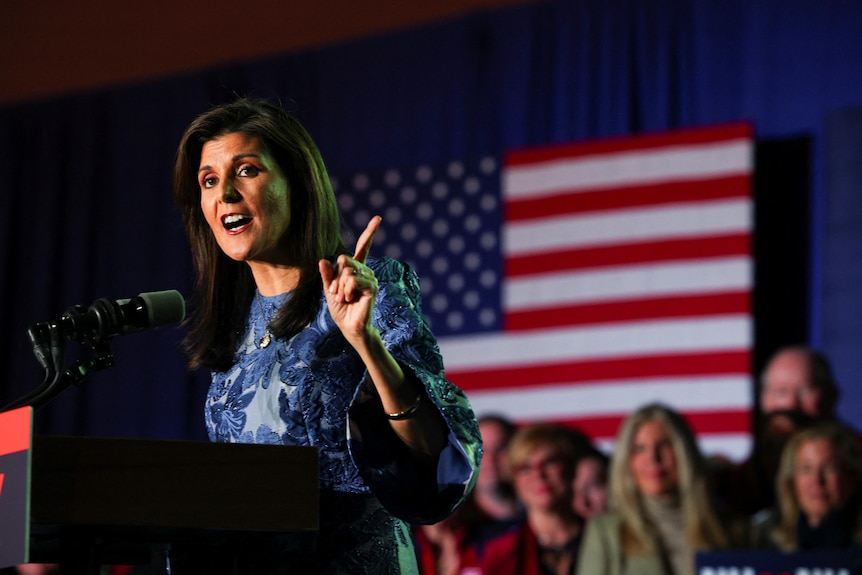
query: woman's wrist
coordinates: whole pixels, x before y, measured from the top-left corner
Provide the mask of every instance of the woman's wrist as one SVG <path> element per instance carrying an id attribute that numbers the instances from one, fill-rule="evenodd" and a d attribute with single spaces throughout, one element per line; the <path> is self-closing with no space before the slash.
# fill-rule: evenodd
<path id="1" fill-rule="evenodd" d="M 423 402 L 423 395 L 421 392 L 416 395 L 414 402 L 407 408 L 398 412 L 392 413 L 385 413 L 386 417 L 391 420 L 398 421 L 410 418 L 419 410 Z"/>

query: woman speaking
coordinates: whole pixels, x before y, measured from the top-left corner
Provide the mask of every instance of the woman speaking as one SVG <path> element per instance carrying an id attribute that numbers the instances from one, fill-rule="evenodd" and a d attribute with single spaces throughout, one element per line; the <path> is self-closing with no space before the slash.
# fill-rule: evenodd
<path id="1" fill-rule="evenodd" d="M 287 111 L 262 101 L 243 99 L 211 109 L 194 120 L 181 138 L 174 173 L 174 196 L 183 216 L 197 272 L 186 342 L 192 369 L 205 368 L 213 372 L 204 412 L 209 435 L 212 441 L 317 446 L 320 459 L 320 533 L 314 549 L 304 548 L 285 556 L 284 562 L 304 561 L 314 573 L 405 573 L 417 570 L 408 523 L 431 523 L 446 517 L 464 500 L 475 482 L 481 454 L 477 422 L 463 392 L 445 379 L 442 360 L 434 337 L 422 314 L 418 279 L 413 269 L 393 259 L 369 257 L 380 218 L 372 218 L 351 256 L 341 238 L 336 201 L 320 153 L 305 129 Z"/>

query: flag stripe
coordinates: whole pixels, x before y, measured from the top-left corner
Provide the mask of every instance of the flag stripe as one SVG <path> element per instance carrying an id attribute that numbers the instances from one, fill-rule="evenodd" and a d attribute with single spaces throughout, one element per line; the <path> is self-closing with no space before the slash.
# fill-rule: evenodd
<path id="1" fill-rule="evenodd" d="M 633 356 L 659 355 L 670 353 L 690 353 L 720 350 L 736 351 L 746 349 L 751 345 L 751 328 L 748 315 L 731 315 L 723 317 L 687 318 L 582 327 L 561 328 L 552 330 L 450 337 L 440 340 L 439 344 L 449 370 L 455 372 L 466 369 L 473 370 L 530 366 L 589 358 L 602 359 L 620 359 Z"/>
<path id="2" fill-rule="evenodd" d="M 518 165 L 507 163 L 508 170 L 504 173 L 504 188 L 507 199 L 519 199 L 539 197 L 560 193 L 564 190 L 584 190 L 613 189 L 628 185 L 642 186 L 648 184 L 748 174 L 750 168 L 751 142 L 744 138 L 701 144 L 693 146 L 685 144 L 645 150 L 641 149 L 622 151 L 609 156 L 585 155 L 581 157 L 554 159 L 535 164 Z"/>
<path id="3" fill-rule="evenodd" d="M 745 232 L 679 240 L 646 241 L 629 244 L 622 248 L 618 246 L 606 246 L 581 249 L 575 248 L 564 250 L 545 250 L 541 253 L 507 258 L 505 262 L 505 274 L 513 278 L 520 276 L 556 272 L 562 269 L 578 269 L 617 266 L 626 264 L 678 260 L 687 260 L 745 254 L 750 253 L 750 235 Z"/>
<path id="4" fill-rule="evenodd" d="M 566 216 L 506 224 L 502 238 L 504 251 L 507 257 L 531 255 L 549 250 L 555 251 L 614 245 L 621 246 L 637 242 L 676 239 L 689 239 L 710 235 L 750 233 L 752 222 L 751 203 L 749 199 L 731 199 L 706 202 L 620 210 L 582 215 Z"/>
<path id="5" fill-rule="evenodd" d="M 533 277 L 519 277 L 507 281 L 504 288 L 504 306 L 511 314 L 530 309 L 548 309 L 555 305 L 564 306 L 586 303 L 629 300 L 641 297 L 657 297 L 695 295 L 750 290 L 752 279 L 752 265 L 750 256 L 689 261 L 652 263 L 638 266 L 623 266 L 615 268 L 549 274 Z"/>
<path id="6" fill-rule="evenodd" d="M 674 203 L 748 197 L 750 182 L 747 176 L 736 175 L 726 177 L 627 187 L 611 190 L 581 190 L 566 189 L 552 195 L 521 200 L 511 199 L 506 203 L 505 220 L 509 222 L 549 217 L 565 213 L 570 214 Z"/>
<path id="7" fill-rule="evenodd" d="M 672 318 L 746 313 L 750 311 L 750 293 L 746 291 L 713 294 L 636 299 L 625 301 L 580 305 L 556 306 L 544 309 L 530 309 L 523 311 L 506 313 L 504 317 L 504 329 L 509 332 L 531 329 L 539 329 L 569 325 L 581 325 L 655 319 L 663 317 Z"/>
<path id="8" fill-rule="evenodd" d="M 741 410 L 749 407 L 751 391 L 745 374 L 696 376 L 666 377 L 602 381 L 586 385 L 548 385 L 496 390 L 468 390 L 467 394 L 477 413 L 503 413 L 514 419 L 578 419 L 596 417 L 616 416 L 630 413 L 646 403 L 661 401 L 679 410 Z"/>
<path id="9" fill-rule="evenodd" d="M 691 146 L 729 140 L 750 139 L 753 134 L 753 127 L 747 123 L 729 124 L 688 129 L 683 131 L 672 131 L 596 140 L 510 151 L 505 158 L 505 164 L 510 167 L 517 167 L 522 164 L 532 164 L 562 159 L 630 151 L 634 149 L 647 150 L 685 144 Z"/>
<path id="10" fill-rule="evenodd" d="M 583 385 L 597 382 L 661 377 L 698 376 L 713 374 L 747 374 L 750 367 L 750 354 L 748 350 L 678 354 L 659 354 L 600 360 L 590 359 L 495 369 L 491 367 L 481 370 L 465 369 L 448 371 L 448 375 L 462 388 L 469 391 L 520 388 L 550 384 Z"/>

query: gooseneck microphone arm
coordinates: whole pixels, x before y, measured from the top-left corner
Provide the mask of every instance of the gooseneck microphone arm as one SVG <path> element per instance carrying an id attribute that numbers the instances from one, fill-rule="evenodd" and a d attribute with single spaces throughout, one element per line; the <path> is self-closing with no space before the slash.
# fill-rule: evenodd
<path id="1" fill-rule="evenodd" d="M 70 386 L 79 383 L 92 373 L 115 365 L 113 353 L 110 347 L 110 340 L 116 335 L 139 332 L 182 321 L 185 315 L 185 302 L 181 294 L 175 290 L 141 293 L 137 298 L 113 301 L 105 298 L 97 300 L 89 307 L 78 305 L 72 307 L 58 320 L 33 324 L 27 331 L 36 358 L 45 371 L 43 382 L 38 388 L 0 409 L 4 411 L 29 405 L 36 409 L 41 408 Z M 80 359 L 67 368 L 63 369 L 67 339 L 88 344 L 94 353 L 93 357 Z"/>
<path id="2" fill-rule="evenodd" d="M 45 375 L 42 384 L 36 389 L 22 397 L 3 407 L 2 411 L 6 411 L 27 405 L 36 405 L 38 399 L 49 393 L 51 389 L 55 389 L 60 375 L 57 370 L 57 366 L 62 366 L 65 355 L 65 340 L 60 332 L 58 322 L 44 322 L 31 326 L 28 330 L 28 336 L 31 342 L 34 353 L 45 371 Z"/>

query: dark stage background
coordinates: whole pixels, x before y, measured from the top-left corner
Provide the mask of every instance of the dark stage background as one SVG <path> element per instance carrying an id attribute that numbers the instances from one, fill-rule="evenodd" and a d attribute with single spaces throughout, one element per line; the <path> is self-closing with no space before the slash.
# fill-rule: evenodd
<path id="1" fill-rule="evenodd" d="M 862 306 L 857 291 L 862 245 L 862 167 L 862 4 L 856 1 L 760 0 L 564 0 L 484 12 L 332 46 L 237 64 L 125 87 L 12 105 L 0 109 L 0 170 L 5 184 L 0 269 L 0 358 L 6 374 L 0 392 L 4 403 L 37 386 L 42 376 L 24 332 L 31 323 L 59 317 L 68 306 L 162 289 L 190 292 L 192 277 L 187 244 L 170 197 L 170 175 L 178 136 L 195 115 L 238 94 L 279 99 L 297 114 L 316 138 L 332 173 L 501 155 L 509 149 L 745 120 L 753 123 L 758 141 L 756 257 L 757 261 L 755 370 L 774 346 L 806 340 L 832 357 L 843 393 L 839 415 L 854 423 L 862 405 L 862 355 L 858 351 Z M 206 375 L 185 373 L 177 327 L 114 339 L 115 368 L 96 374 L 36 414 L 37 431 L 68 434 L 169 438 L 203 438 L 202 404 Z M 244 41 L 254 41 L 254 28 L 234 30 Z"/>

